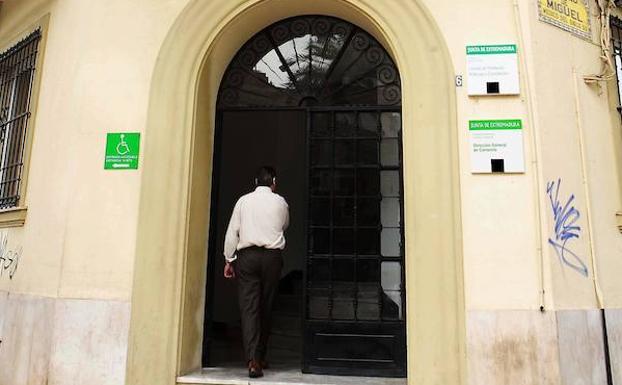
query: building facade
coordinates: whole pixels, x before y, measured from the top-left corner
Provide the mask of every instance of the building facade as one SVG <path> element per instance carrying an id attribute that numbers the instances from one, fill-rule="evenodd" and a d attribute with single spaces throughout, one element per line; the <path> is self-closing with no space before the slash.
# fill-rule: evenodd
<path id="1" fill-rule="evenodd" d="M 320 372 L 327 367 L 349 373 L 375 374 L 328 363 L 314 337 L 331 334 L 330 347 L 349 340 L 337 326 L 345 322 L 363 341 L 395 336 L 385 355 L 375 356 L 384 345 L 374 340 L 368 352 L 346 352 L 332 360 L 362 361 L 382 375 L 386 363 L 409 384 L 622 384 L 622 132 L 617 71 L 621 66 L 617 7 L 604 1 L 480 0 L 475 1 L 379 0 L 140 0 L 134 1 L 0 0 L 0 124 L 2 128 L 0 184 L 0 384 L 184 384 L 197 379 L 191 376 L 208 363 L 216 310 L 234 300 L 218 278 L 217 228 L 226 211 L 229 181 L 244 161 L 259 160 L 251 145 L 262 138 L 244 127 L 263 125 L 309 129 L 297 137 L 282 136 L 269 151 L 298 144 L 294 152 L 311 154 L 306 158 L 274 158 L 303 189 L 286 197 L 299 215 L 299 247 L 303 289 L 302 371 Z M 354 200 L 353 251 L 337 251 L 346 235 L 336 236 L 337 169 L 354 169 L 354 192 L 341 198 Z M 317 198 L 323 180 L 314 177 L 316 141 L 336 146 L 348 139 L 354 147 L 331 152 L 328 198 Z M 328 252 L 315 252 L 316 211 L 313 198 L 331 200 Z M 309 76 L 292 73 L 298 52 L 289 61 L 284 47 L 308 36 L 322 48 L 308 47 Z M 330 139 L 314 137 L 313 123 L 320 113 L 332 117 Z M 356 116 L 355 134 L 338 137 L 340 113 Z M 363 276 L 371 270 L 376 277 L 364 283 L 377 288 L 378 297 L 363 297 Z M 363 116 L 376 120 L 377 138 L 363 135 Z M 345 283 L 355 285 L 351 303 L 333 293 Z M 362 201 L 373 195 L 378 208 L 363 221 Z M 385 194 L 384 176 L 398 174 L 395 195 Z M 374 162 L 363 164 L 364 141 L 375 143 Z M 372 252 L 361 249 L 365 230 L 374 230 Z M 367 168 L 378 171 L 373 182 L 358 182 Z M 255 78 L 256 85 L 235 78 L 235 69 Z M 353 154 L 354 164 L 338 167 L 342 154 Z M 328 283 L 329 294 L 313 294 L 319 281 Z M 354 76 L 360 56 L 371 68 Z M 324 260 L 328 279 L 313 275 Z M 260 54 L 244 68 L 244 52 Z M 384 156 L 386 148 L 396 148 L 394 164 Z M 273 39 L 271 48 L 262 48 L 261 33 Z M 227 146 L 228 140 L 251 146 L 242 150 Z M 329 308 L 327 316 L 313 316 L 313 309 Z M 392 137 L 384 123 L 399 126 Z M 275 28 L 289 26 L 282 40 Z M 321 88 L 311 69 L 324 76 Z M 321 32 L 323 20 L 333 32 Z M 339 278 L 351 269 L 355 278 Z M 239 110 L 255 112 L 240 119 Z M 337 308 L 354 315 L 339 316 Z M 383 315 L 393 305 L 394 316 Z"/>

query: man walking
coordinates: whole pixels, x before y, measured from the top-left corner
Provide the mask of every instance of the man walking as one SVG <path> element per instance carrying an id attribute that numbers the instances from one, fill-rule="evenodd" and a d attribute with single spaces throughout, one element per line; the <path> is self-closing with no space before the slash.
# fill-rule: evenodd
<path id="1" fill-rule="evenodd" d="M 284 198 L 275 193 L 276 187 L 276 171 L 271 167 L 260 167 L 255 178 L 256 190 L 241 197 L 235 205 L 225 237 L 224 254 L 225 258 L 224 277 L 229 278 L 239 277 L 238 288 L 244 349 L 248 363 L 249 377 L 254 378 L 263 376 L 263 369 L 266 365 L 265 361 L 270 328 L 273 301 L 277 290 L 283 263 L 281 252 L 285 245 L 284 232 L 289 223 L 289 215 L 288 206 Z"/>

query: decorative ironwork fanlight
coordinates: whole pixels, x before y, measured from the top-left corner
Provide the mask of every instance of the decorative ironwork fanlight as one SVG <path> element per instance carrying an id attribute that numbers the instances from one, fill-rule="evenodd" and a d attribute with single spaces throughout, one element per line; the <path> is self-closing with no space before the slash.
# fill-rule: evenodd
<path id="1" fill-rule="evenodd" d="M 224 76 L 218 99 L 218 108 L 237 107 L 288 107 L 311 106 L 395 106 L 401 104 L 401 88 L 399 74 L 393 61 L 379 43 L 371 35 L 352 24 L 336 18 L 321 16 L 305 16 L 287 19 L 265 29 L 256 35 L 243 46 L 231 62 Z"/>

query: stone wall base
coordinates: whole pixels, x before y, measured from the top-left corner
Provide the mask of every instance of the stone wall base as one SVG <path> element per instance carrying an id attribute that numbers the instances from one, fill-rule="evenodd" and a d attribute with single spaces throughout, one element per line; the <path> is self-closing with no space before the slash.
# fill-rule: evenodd
<path id="1" fill-rule="evenodd" d="M 128 302 L 101 300 L 58 299 L 5 293 L 0 291 L 0 385 L 76 385 L 80 384 L 105 385 L 124 385 L 127 352 L 130 306 Z"/>
<path id="2" fill-rule="evenodd" d="M 467 351 L 468 385 L 534 385 L 554 385 L 607 384 L 607 373 L 603 335 L 601 310 L 570 310 L 541 312 L 536 310 L 498 311 L 468 311 L 467 316 Z M 607 309 L 606 314 L 611 367 L 614 384 L 622 384 L 622 309 Z"/>

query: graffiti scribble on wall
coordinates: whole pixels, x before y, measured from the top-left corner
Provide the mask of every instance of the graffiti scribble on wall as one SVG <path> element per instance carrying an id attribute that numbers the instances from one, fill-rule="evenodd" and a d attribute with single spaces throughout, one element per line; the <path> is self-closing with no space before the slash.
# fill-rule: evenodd
<path id="1" fill-rule="evenodd" d="M 588 268 L 578 255 L 569 249 L 570 244 L 572 240 L 580 238 L 581 228 L 577 223 L 580 217 L 580 213 L 573 204 L 575 197 L 572 193 L 564 203 L 560 197 L 561 178 L 557 180 L 547 183 L 547 194 L 549 198 L 554 219 L 554 237 L 549 238 L 549 242 L 553 247 L 562 263 L 586 277 L 588 276 Z"/>
<path id="2" fill-rule="evenodd" d="M 9 240 L 8 233 L 4 232 L 0 234 L 0 278 L 6 274 L 11 280 L 13 278 L 17 270 L 22 252 L 21 246 L 14 250 L 9 249 L 8 244 L 8 238 Z"/>

